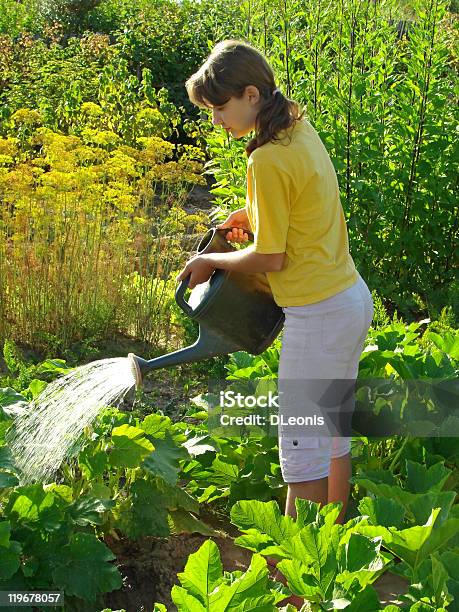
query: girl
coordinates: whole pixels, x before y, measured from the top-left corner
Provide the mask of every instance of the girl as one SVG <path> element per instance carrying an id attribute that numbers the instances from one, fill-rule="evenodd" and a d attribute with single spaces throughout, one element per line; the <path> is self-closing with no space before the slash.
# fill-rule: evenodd
<path id="1" fill-rule="evenodd" d="M 226 234 L 228 240 L 244 242 L 248 239 L 245 228 L 254 232 L 254 245 L 228 253 L 213 253 L 191 257 L 178 277 L 179 281 L 190 275 L 189 288 L 208 280 L 216 268 L 246 272 L 266 272 L 277 305 L 283 308 L 285 320 L 278 375 L 279 387 L 287 381 L 303 381 L 301 405 L 317 406 L 311 381 L 323 379 L 337 379 L 353 381 L 357 378 L 359 360 L 373 315 L 372 295 L 356 269 L 349 251 L 347 230 L 335 170 L 320 137 L 300 111 L 298 104 L 284 96 L 276 86 L 272 69 L 262 54 L 244 41 L 228 40 L 218 43 L 205 63 L 186 83 L 189 98 L 196 106 L 212 109 L 212 124 L 220 126 L 237 139 L 254 132 L 246 147 L 248 157 L 246 207 L 231 213 L 220 228 L 237 227 Z M 348 501 L 351 475 L 350 438 L 341 436 L 301 437 L 280 427 L 279 451 L 282 474 L 288 488 L 285 513 L 296 517 L 295 498 L 300 497 L 323 504 L 339 501 L 343 504 L 337 520 L 343 522 Z"/>

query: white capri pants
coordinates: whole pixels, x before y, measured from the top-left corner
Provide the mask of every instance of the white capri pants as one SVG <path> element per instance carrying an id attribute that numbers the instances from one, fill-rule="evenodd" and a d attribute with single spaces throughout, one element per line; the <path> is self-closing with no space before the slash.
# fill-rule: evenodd
<path id="1" fill-rule="evenodd" d="M 284 307 L 285 321 L 278 373 L 279 395 L 279 414 L 311 414 L 311 405 L 313 410 L 318 397 L 316 390 L 322 384 L 337 379 L 337 383 L 350 381 L 350 400 L 351 414 L 355 400 L 353 388 L 358 374 L 359 361 L 374 312 L 372 296 L 360 274 L 354 285 L 325 300 L 302 306 Z M 328 430 L 318 428 L 316 431 L 328 432 L 326 436 L 312 435 L 298 435 L 298 428 L 283 427 L 281 422 L 279 426 L 279 453 L 281 470 L 285 483 L 293 483 L 320 479 L 329 476 L 330 459 L 346 455 L 350 449 L 350 437 L 329 435 Z M 287 400 L 282 390 L 292 384 L 301 385 L 302 392 L 291 413 L 287 404 L 293 400 Z"/>

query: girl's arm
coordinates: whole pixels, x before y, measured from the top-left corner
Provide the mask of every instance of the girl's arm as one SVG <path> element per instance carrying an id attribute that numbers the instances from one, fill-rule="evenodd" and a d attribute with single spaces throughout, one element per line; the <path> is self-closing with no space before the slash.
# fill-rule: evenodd
<path id="1" fill-rule="evenodd" d="M 201 256 L 207 263 L 215 268 L 244 272 L 269 272 L 282 270 L 283 266 L 285 253 L 266 254 L 256 253 L 252 245 L 247 248 L 227 253 L 209 253 Z"/>
<path id="2" fill-rule="evenodd" d="M 189 288 L 193 289 L 196 285 L 207 281 L 210 277 L 216 268 L 233 271 L 248 272 L 268 272 L 279 271 L 283 268 L 285 253 L 265 254 L 255 253 L 252 245 L 244 249 L 226 253 L 211 253 L 198 255 L 189 260 L 186 265 L 177 278 L 178 282 L 190 275 Z"/>

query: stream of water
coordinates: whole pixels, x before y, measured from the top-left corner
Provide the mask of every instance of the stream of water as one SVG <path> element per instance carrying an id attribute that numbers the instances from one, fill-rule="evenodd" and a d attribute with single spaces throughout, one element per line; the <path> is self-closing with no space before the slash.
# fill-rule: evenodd
<path id="1" fill-rule="evenodd" d="M 135 377 L 130 359 L 122 357 L 96 361 L 76 368 L 64 376 L 55 380 L 46 387 L 42 393 L 14 418 L 13 425 L 6 434 L 6 443 L 14 458 L 14 463 L 20 471 L 19 477 L 21 485 L 29 484 L 35 481 L 47 483 L 69 453 L 74 454 L 78 451 L 78 444 L 85 440 L 82 436 L 84 429 L 93 422 L 102 408 L 118 405 L 125 395 L 135 384 Z"/>

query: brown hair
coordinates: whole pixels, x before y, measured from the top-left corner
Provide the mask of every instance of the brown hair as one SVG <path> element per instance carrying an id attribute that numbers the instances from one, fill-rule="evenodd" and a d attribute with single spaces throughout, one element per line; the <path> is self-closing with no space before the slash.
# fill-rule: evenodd
<path id="1" fill-rule="evenodd" d="M 304 114 L 296 102 L 286 97 L 279 91 L 273 92 L 277 89 L 273 72 L 264 55 L 248 43 L 230 39 L 217 44 L 203 65 L 187 80 L 185 85 L 191 102 L 200 107 L 206 107 L 204 99 L 216 106 L 224 105 L 231 97 L 241 98 L 247 86 L 252 85 L 258 88 L 260 95 L 260 110 L 256 118 L 255 135 L 247 144 L 246 149 L 248 157 L 257 148 L 268 142 L 278 141 L 277 132 L 287 129 L 302 118 Z"/>

